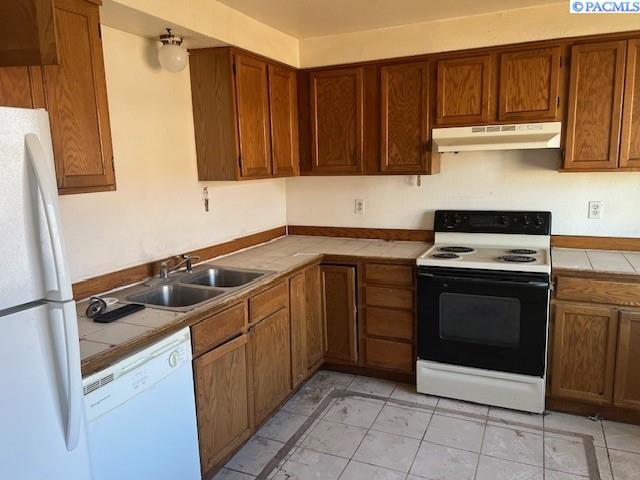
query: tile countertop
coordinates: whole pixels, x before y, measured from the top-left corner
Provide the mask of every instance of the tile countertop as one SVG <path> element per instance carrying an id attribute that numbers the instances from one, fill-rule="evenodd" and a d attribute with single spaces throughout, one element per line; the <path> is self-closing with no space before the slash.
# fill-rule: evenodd
<path id="1" fill-rule="evenodd" d="M 415 259 L 431 246 L 427 243 L 408 241 L 391 241 L 334 237 L 296 236 L 291 235 L 229 255 L 204 262 L 223 267 L 231 267 L 275 271 L 246 289 L 238 289 L 237 294 L 243 295 L 299 268 L 318 260 L 322 255 L 342 255 L 372 258 Z M 188 312 L 176 312 L 149 307 L 109 324 L 102 324 L 94 322 L 85 315 L 87 301 L 79 302 L 77 306 L 81 356 L 83 375 L 95 372 L 97 368 L 93 364 L 97 357 L 108 355 L 111 363 L 131 352 L 130 348 L 124 348 L 147 337 L 152 337 L 155 331 L 163 330 L 167 335 L 189 324 L 189 317 L 197 317 L 198 312 L 207 311 L 238 296 L 233 292 Z M 127 287 L 102 295 L 112 297 L 124 297 L 130 295 L 136 287 Z M 140 343 L 140 348 L 149 345 Z M 122 348 L 122 355 L 117 351 Z"/>
<path id="2" fill-rule="evenodd" d="M 640 276 L 640 252 L 634 252 L 603 250 L 590 250 L 559 248 L 552 248 L 552 263 L 553 269 L 571 270 L 584 272 L 609 273 L 632 275 Z"/>

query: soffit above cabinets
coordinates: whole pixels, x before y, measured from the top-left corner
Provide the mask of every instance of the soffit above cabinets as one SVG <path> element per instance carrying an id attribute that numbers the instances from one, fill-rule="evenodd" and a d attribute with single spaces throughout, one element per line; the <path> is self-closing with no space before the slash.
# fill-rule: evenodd
<path id="1" fill-rule="evenodd" d="M 459 17 L 484 14 L 529 7 L 558 3 L 558 0 L 484 0 L 480 2 L 473 0 L 460 0 L 453 2 L 443 2 L 439 0 L 326 0 L 322 1 L 312 0 L 217 0 L 222 3 L 276 29 L 298 38 L 305 38 L 344 33 Z"/>

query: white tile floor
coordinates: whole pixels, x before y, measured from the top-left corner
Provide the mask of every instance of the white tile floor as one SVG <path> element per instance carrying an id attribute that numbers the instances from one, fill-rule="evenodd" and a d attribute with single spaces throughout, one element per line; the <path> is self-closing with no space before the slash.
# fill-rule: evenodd
<path id="1" fill-rule="evenodd" d="M 215 480 L 297 480 L 586 480 L 640 480 L 640 426 L 590 419 L 554 412 L 541 416 L 416 394 L 413 386 L 325 371 L 320 371 L 303 386 L 253 437 L 216 476 Z M 283 455 L 275 468 L 268 470 L 279 452 Z M 354 393 L 339 397 L 333 390 L 346 390 Z M 331 397 L 322 411 L 316 411 L 327 396 Z M 296 433 L 300 438 L 291 440 Z"/>

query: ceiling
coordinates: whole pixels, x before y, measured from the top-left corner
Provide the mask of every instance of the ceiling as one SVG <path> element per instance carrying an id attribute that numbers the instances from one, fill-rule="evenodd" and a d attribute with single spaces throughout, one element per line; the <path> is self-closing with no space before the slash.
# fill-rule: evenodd
<path id="1" fill-rule="evenodd" d="M 541 5 L 566 2 L 555 0 L 418 0 L 217 0 L 261 22 L 297 38 L 304 38 L 345 33 L 450 18 L 476 15 Z"/>

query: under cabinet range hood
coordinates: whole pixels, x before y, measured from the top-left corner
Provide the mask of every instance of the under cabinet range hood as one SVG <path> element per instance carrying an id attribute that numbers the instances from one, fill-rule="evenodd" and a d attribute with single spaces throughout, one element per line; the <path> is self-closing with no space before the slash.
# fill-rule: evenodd
<path id="1" fill-rule="evenodd" d="M 438 153 L 472 151 L 505 150 L 539 149 L 560 148 L 561 122 L 546 122 L 538 123 L 494 125 L 462 127 L 434 128 L 432 132 L 433 151 Z"/>

